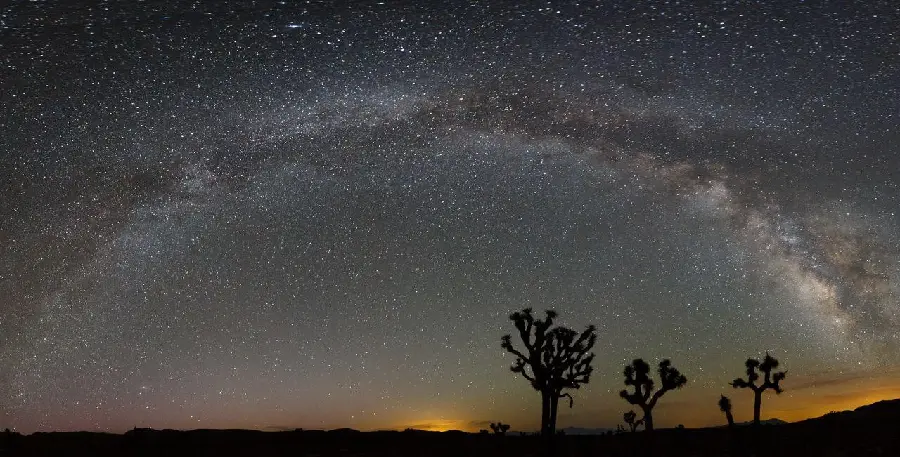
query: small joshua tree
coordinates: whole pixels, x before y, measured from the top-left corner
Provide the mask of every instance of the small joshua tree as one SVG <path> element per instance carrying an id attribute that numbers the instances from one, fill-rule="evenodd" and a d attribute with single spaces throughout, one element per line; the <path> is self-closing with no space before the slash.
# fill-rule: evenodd
<path id="1" fill-rule="evenodd" d="M 568 393 L 562 393 L 566 389 L 578 389 L 583 384 L 588 384 L 593 369 L 591 365 L 595 355 L 590 352 L 596 341 L 595 326 L 589 326 L 580 334 L 574 330 L 559 326 L 553 328 L 553 321 L 557 316 L 556 312 L 547 310 L 545 319 L 535 319 L 530 308 L 510 315 L 524 346 L 524 350 L 520 351 L 513 347 L 510 334 L 503 336 L 501 347 L 517 358 L 511 367 L 511 371 L 522 375 L 542 396 L 541 434 L 551 440 L 555 432 L 559 398 L 568 397 L 570 409 L 573 404 L 573 397 Z"/>
<path id="2" fill-rule="evenodd" d="M 490 426 L 491 430 L 497 435 L 505 435 L 510 428 L 510 424 L 504 424 L 499 422 L 497 423 L 491 423 Z"/>
<path id="3" fill-rule="evenodd" d="M 734 388 L 746 388 L 751 389 L 754 393 L 754 425 L 759 425 L 760 421 L 761 399 L 765 390 L 772 389 L 778 394 L 783 393 L 779 383 L 786 377 L 786 372 L 782 371 L 773 373 L 773 370 L 779 367 L 779 361 L 767 352 L 762 362 L 757 359 L 749 358 L 745 361 L 747 379 L 738 378 L 730 383 Z M 763 375 L 761 383 L 758 383 L 760 376 L 760 371 Z"/>
<path id="4" fill-rule="evenodd" d="M 719 409 L 725 414 L 729 427 L 734 427 L 734 419 L 732 413 L 732 406 L 731 402 L 729 398 L 723 395 L 722 395 L 718 402 Z"/>
<path id="5" fill-rule="evenodd" d="M 637 420 L 636 417 L 636 413 L 633 411 L 629 411 L 623 414 L 623 418 L 626 424 L 629 425 L 631 432 L 635 432 L 638 427 L 643 424 L 643 419 Z"/>
<path id="6" fill-rule="evenodd" d="M 652 410 L 663 395 L 668 391 L 679 389 L 687 383 L 687 378 L 671 365 L 671 362 L 666 358 L 659 363 L 658 372 L 662 387 L 654 393 L 654 381 L 649 377 L 650 367 L 643 359 L 635 359 L 632 364 L 625 367 L 624 372 L 626 389 L 620 391 L 620 396 L 631 404 L 640 407 L 644 414 L 642 419 L 645 431 L 653 431 L 653 423 Z M 634 392 L 628 393 L 627 386 L 633 386 Z"/>

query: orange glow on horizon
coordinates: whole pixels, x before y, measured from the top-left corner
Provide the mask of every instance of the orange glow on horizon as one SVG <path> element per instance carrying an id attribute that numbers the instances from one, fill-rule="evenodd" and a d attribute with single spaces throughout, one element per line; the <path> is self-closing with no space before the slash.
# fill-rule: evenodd
<path id="1" fill-rule="evenodd" d="M 784 384 L 785 392 L 780 396 L 768 391 L 764 396 L 761 416 L 763 420 L 775 418 L 789 422 L 796 422 L 820 417 L 830 412 L 851 410 L 880 401 L 900 398 L 900 381 L 895 374 L 844 373 L 836 375 L 824 374 L 793 378 Z M 691 427 L 713 427 L 723 425 L 725 419 L 715 403 L 720 393 L 704 389 L 664 398 L 655 412 L 661 427 L 674 427 L 679 424 Z M 582 403 L 583 407 L 564 412 L 560 417 L 559 427 L 614 428 L 621 420 L 621 413 L 628 408 L 618 397 L 605 395 L 594 403 Z M 420 430 L 442 432 L 450 430 L 473 432 L 488 428 L 489 422 L 477 417 L 461 419 L 464 414 L 455 414 L 455 419 L 439 418 L 418 418 L 395 423 L 379 429 L 404 430 L 408 428 Z M 536 395 L 535 400 L 526 411 L 518 408 L 514 411 L 494 410 L 488 416 L 512 423 L 514 430 L 538 430 L 539 407 Z M 752 420 L 752 394 L 743 390 L 725 390 L 724 393 L 732 399 L 736 419 L 740 422 Z"/>
<path id="2" fill-rule="evenodd" d="M 468 432 L 477 431 L 472 429 L 472 421 L 461 419 L 420 419 L 422 420 L 412 421 L 406 425 L 399 425 L 388 428 L 388 430 L 393 430 L 402 431 L 408 429 L 437 432 L 443 432 L 453 430 L 470 431 Z"/>

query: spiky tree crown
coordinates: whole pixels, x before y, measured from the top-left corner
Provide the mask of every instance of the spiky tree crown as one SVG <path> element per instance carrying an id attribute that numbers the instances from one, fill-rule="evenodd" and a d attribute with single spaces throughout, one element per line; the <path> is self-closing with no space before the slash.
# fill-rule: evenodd
<path id="1" fill-rule="evenodd" d="M 631 364 L 625 367 L 624 372 L 626 389 L 620 391 L 620 396 L 631 404 L 647 407 L 652 407 L 665 392 L 683 387 L 687 382 L 687 378 L 671 365 L 671 360 L 665 359 L 659 363 L 658 370 L 661 384 L 661 388 L 654 393 L 655 382 L 649 377 L 650 367 L 643 359 L 634 359 Z M 634 392 L 628 392 L 627 386 L 634 387 Z"/>
<path id="2" fill-rule="evenodd" d="M 661 380 L 663 390 L 673 390 L 682 388 L 687 383 L 687 378 L 683 375 L 675 368 L 672 365 L 669 359 L 664 359 L 659 364 L 658 373 Z"/>
<path id="3" fill-rule="evenodd" d="M 527 308 L 519 312 L 512 313 L 510 317 L 519 333 L 526 350 L 520 351 L 513 347 L 510 335 L 503 335 L 501 347 L 517 357 L 510 369 L 527 379 L 535 390 L 542 391 L 549 390 L 559 394 L 563 389 L 578 388 L 583 384 L 589 383 L 592 370 L 591 364 L 595 356 L 590 351 L 596 341 L 596 329 L 592 324 L 580 333 L 565 327 L 551 328 L 558 313 L 547 309 L 545 319 L 535 319 L 531 308 Z M 572 398 L 568 395 L 571 407 Z"/>
<path id="4" fill-rule="evenodd" d="M 640 404 L 645 402 L 649 399 L 654 387 L 654 382 L 649 376 L 649 365 L 641 359 L 635 359 L 631 365 L 627 365 L 624 370 L 625 381 L 625 385 L 634 387 L 634 393 L 629 393 L 626 388 L 620 392 L 620 396 L 627 400 L 630 404 Z"/>
<path id="5" fill-rule="evenodd" d="M 729 398 L 723 395 L 721 395 L 721 397 L 718 402 L 718 405 L 721 411 L 726 412 L 727 412 L 731 411 L 732 407 L 732 406 L 731 402 Z"/>
<path id="6" fill-rule="evenodd" d="M 777 394 L 784 392 L 779 383 L 786 378 L 786 371 L 773 372 L 779 365 L 779 361 L 766 352 L 765 357 L 761 363 L 758 359 L 748 358 L 745 363 L 747 379 L 737 378 L 730 384 L 735 388 L 749 388 L 756 392 L 761 392 L 770 389 L 774 390 Z M 762 375 L 762 383 L 756 383 L 761 379 L 760 372 Z"/>
<path id="7" fill-rule="evenodd" d="M 496 434 L 504 434 L 510 429 L 510 425 L 508 424 L 504 424 L 501 422 L 497 422 L 499 423 L 491 423 L 490 426 L 491 430 Z"/>

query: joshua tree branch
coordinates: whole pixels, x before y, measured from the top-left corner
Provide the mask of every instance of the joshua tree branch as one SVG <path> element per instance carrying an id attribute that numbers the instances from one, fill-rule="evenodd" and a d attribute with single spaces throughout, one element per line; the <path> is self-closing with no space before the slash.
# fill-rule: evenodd
<path id="1" fill-rule="evenodd" d="M 649 403 L 648 401 L 648 406 L 652 409 L 660 398 L 670 389 L 662 388 L 661 388 L 654 393 L 650 399 Z"/>
<path id="2" fill-rule="evenodd" d="M 520 359 L 525 360 L 529 359 L 524 354 L 513 347 L 511 341 L 511 335 L 504 335 L 502 339 L 502 348 L 516 356 Z"/>
<path id="3" fill-rule="evenodd" d="M 515 373 L 521 373 L 523 377 L 532 382 L 535 382 L 535 377 L 527 372 L 527 364 L 524 359 L 517 359 L 514 365 L 509 368 Z"/>

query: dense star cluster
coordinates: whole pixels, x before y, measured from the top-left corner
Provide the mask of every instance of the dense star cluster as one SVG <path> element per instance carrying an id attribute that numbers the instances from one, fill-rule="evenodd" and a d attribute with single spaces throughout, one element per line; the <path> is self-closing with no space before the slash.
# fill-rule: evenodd
<path id="1" fill-rule="evenodd" d="M 540 406 L 527 384 L 509 373 L 510 356 L 499 347 L 511 312 L 526 307 L 557 309 L 564 325 L 598 327 L 592 383 L 577 392 L 579 409 L 560 413 L 560 425 L 612 426 L 622 418 L 621 366 L 635 358 L 672 359 L 691 380 L 679 399 L 657 413 L 658 426 L 704 425 L 720 419 L 715 402 L 749 357 L 770 350 L 795 377 L 770 408 L 793 417 L 814 414 L 816 394 L 853 401 L 851 393 L 816 389 L 878 384 L 862 396 L 869 400 L 895 386 L 878 377 L 900 368 L 900 6 L 894 1 L 811 3 L 757 2 L 584 2 L 508 3 L 353 2 L 340 8 L 312 2 L 148 0 L 123 2 L 19 1 L 0 7 L 0 426 L 19 430 L 236 427 L 479 428 L 498 418 L 526 430 Z"/>

